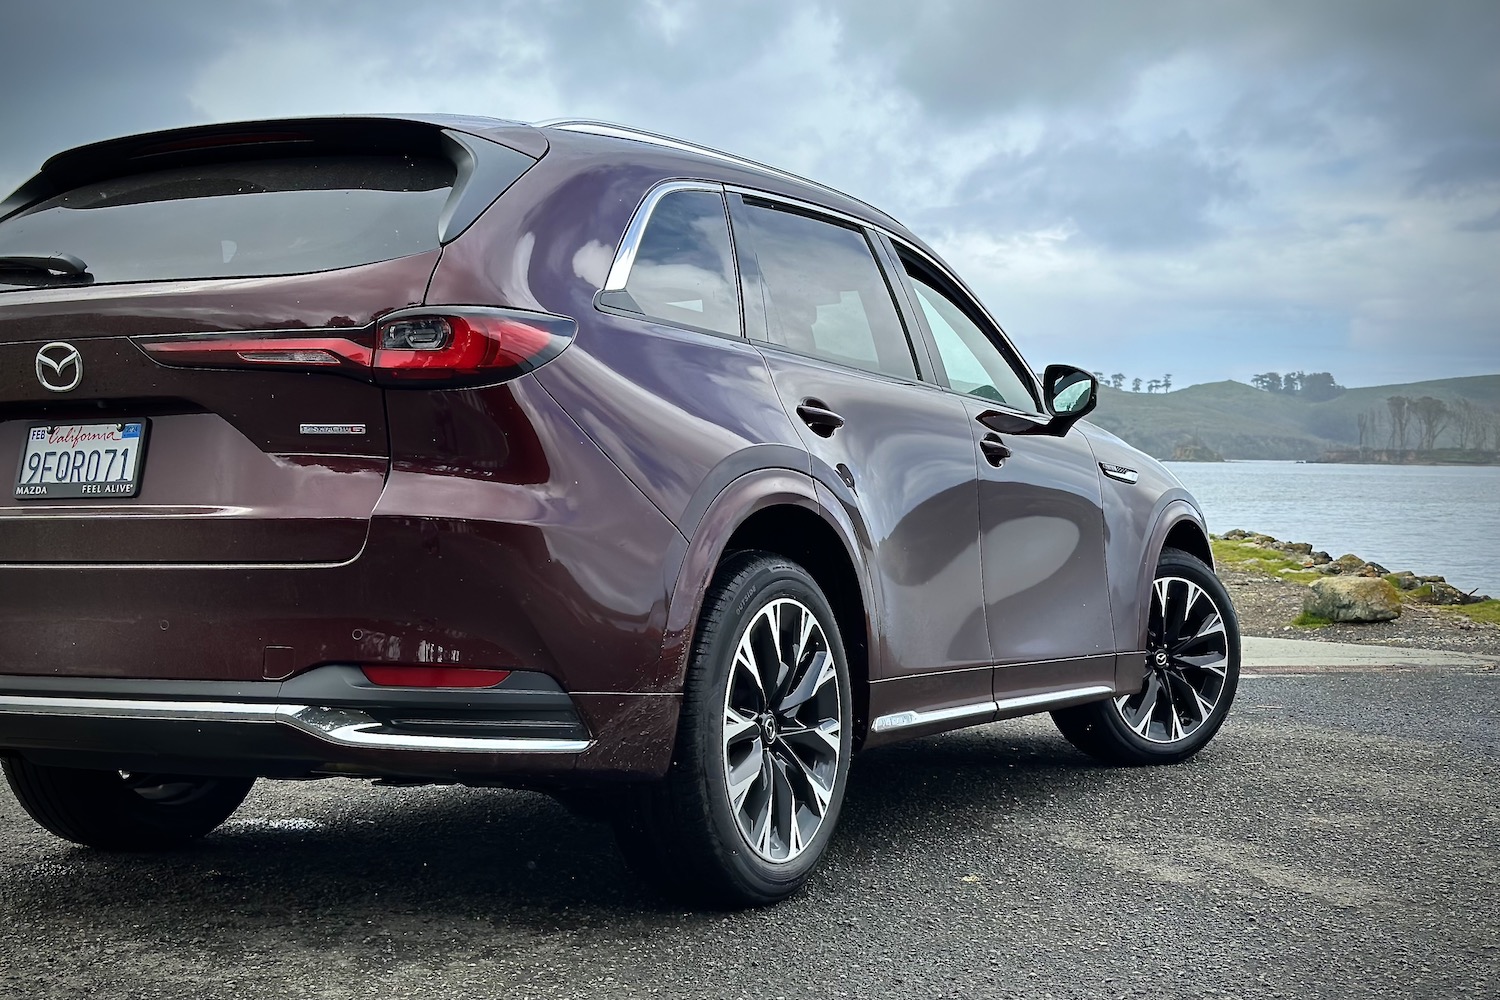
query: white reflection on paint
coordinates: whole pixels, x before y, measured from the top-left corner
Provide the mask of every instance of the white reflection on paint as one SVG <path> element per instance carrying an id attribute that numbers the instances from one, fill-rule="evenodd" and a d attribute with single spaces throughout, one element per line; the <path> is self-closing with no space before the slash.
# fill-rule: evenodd
<path id="1" fill-rule="evenodd" d="M 983 556 L 986 562 L 987 600 L 994 603 L 1033 588 L 1059 571 L 1070 559 L 1080 540 L 1080 531 L 1074 522 L 1062 518 L 1043 516 L 1026 516 L 1003 522 L 986 534 Z"/>

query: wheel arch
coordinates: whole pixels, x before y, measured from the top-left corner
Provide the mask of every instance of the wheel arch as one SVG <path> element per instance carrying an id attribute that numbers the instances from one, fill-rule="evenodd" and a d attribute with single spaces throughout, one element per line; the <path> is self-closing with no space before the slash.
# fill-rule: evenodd
<path id="1" fill-rule="evenodd" d="M 682 560 L 669 603 L 663 673 L 674 692 L 682 691 L 703 598 L 720 563 L 734 551 L 759 550 L 777 554 L 797 563 L 812 575 L 832 607 L 849 663 L 854 699 L 856 747 L 868 722 L 868 686 L 874 626 L 868 576 L 857 559 L 852 526 L 822 504 L 812 478 L 805 473 L 766 469 L 740 476 L 724 488 L 705 509 Z"/>
<path id="2" fill-rule="evenodd" d="M 1152 584 L 1163 550 L 1167 548 L 1180 549 L 1202 560 L 1211 570 L 1213 566 L 1212 553 L 1205 524 L 1197 508 L 1184 499 L 1174 499 L 1166 504 L 1156 521 L 1140 569 L 1138 584 L 1138 618 L 1134 649 L 1143 651 L 1146 647 L 1151 602 L 1150 597 Z"/>

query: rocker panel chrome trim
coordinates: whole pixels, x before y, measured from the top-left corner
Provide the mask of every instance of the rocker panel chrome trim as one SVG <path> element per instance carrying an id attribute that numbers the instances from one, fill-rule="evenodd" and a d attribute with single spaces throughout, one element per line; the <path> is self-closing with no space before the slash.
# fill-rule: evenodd
<path id="1" fill-rule="evenodd" d="M 327 743 L 349 747 L 411 751 L 531 753 L 579 753 L 591 747 L 593 741 L 520 737 L 458 737 L 374 732 L 381 724 L 358 710 L 286 704 L 81 698 L 11 695 L 0 695 L 0 715 L 19 715 L 199 722 L 225 722 L 254 725 L 280 724 L 294 728 Z"/>
<path id="2" fill-rule="evenodd" d="M 1096 696 L 1103 697 L 1112 694 L 1114 689 L 1107 685 L 1088 686 L 1007 698 L 967 705 L 927 711 L 905 711 L 877 717 L 871 725 L 871 732 L 884 732 L 949 721 L 974 716 L 1010 711 L 1016 709 L 1037 707 L 1063 701 Z"/>

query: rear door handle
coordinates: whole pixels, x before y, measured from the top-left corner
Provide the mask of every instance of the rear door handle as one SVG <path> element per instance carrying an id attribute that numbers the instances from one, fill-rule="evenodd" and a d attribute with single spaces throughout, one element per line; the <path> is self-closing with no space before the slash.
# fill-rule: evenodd
<path id="1" fill-rule="evenodd" d="M 979 447 L 988 462 L 993 466 L 998 467 L 1013 454 L 1009 448 L 998 435 L 991 433 L 981 439 Z"/>
<path id="2" fill-rule="evenodd" d="M 841 415 L 827 407 L 821 400 L 809 398 L 804 400 L 795 408 L 798 415 L 818 436 L 829 437 L 846 423 Z"/>

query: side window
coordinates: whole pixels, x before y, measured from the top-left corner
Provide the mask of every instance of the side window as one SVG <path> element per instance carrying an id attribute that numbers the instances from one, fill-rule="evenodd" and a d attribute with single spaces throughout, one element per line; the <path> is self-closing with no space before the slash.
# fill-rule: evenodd
<path id="1" fill-rule="evenodd" d="M 857 229 L 746 201 L 743 220 L 736 210 L 736 220 L 759 262 L 766 300 L 768 340 L 789 349 L 869 371 L 915 380 L 916 369 L 912 350 L 887 285 L 865 235 Z"/>
<path id="2" fill-rule="evenodd" d="M 1038 403 L 1027 383 L 976 322 L 947 294 L 908 261 L 904 261 L 921 309 L 931 330 L 943 366 L 952 389 L 1029 412 L 1039 412 Z"/>
<path id="3" fill-rule="evenodd" d="M 649 317 L 737 336 L 740 332 L 740 318 L 729 233 L 722 195 L 707 191 L 678 191 L 665 195 L 653 209 L 636 252 L 625 288 L 628 300 L 613 302 Z"/>

